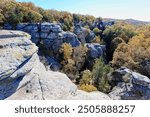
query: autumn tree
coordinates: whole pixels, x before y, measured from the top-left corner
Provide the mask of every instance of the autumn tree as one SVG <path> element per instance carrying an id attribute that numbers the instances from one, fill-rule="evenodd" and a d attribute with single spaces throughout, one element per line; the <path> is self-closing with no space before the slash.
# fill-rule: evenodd
<path id="1" fill-rule="evenodd" d="M 118 37 L 118 38 L 122 38 L 120 39 L 124 40 L 125 43 L 129 43 L 128 42 L 135 34 L 136 36 L 136 32 L 134 30 L 134 26 L 131 25 L 123 22 L 119 22 L 113 25 L 114 26 L 109 26 L 104 30 L 103 35 L 103 40 L 105 41 L 106 45 L 106 49 L 107 61 L 111 61 L 113 56 L 111 55 L 114 55 L 110 52 L 112 52 L 111 47 L 112 40 L 113 40 Z"/>
<path id="2" fill-rule="evenodd" d="M 95 37 L 92 41 L 92 43 L 101 43 L 102 40 L 101 40 L 100 36 L 95 36 Z"/>
<path id="3" fill-rule="evenodd" d="M 35 4 L 31 2 L 20 2 L 20 4 L 24 7 L 29 8 L 29 9 L 38 13 L 39 13 L 39 8 L 35 6 Z"/>
<path id="4" fill-rule="evenodd" d="M 81 45 L 79 46 L 74 48 L 73 51 L 73 59 L 75 62 L 76 68 L 79 72 L 83 67 L 86 59 L 88 49 L 87 48 L 86 46 Z"/>
<path id="5" fill-rule="evenodd" d="M 38 22 L 37 23 L 41 21 L 42 19 L 42 15 L 34 11 L 29 11 L 27 16 L 27 20 L 25 22 L 34 23 Z"/>
<path id="6" fill-rule="evenodd" d="M 64 61 L 68 61 L 66 60 L 71 59 L 72 54 L 73 50 L 72 46 L 70 44 L 66 43 L 64 43 L 61 48 L 60 51 L 61 54 L 62 52 Z"/>
<path id="7" fill-rule="evenodd" d="M 2 13 L 1 14 L 2 10 L 0 8 L 0 25 L 2 25 L 4 20 L 4 17 Z"/>
<path id="8" fill-rule="evenodd" d="M 76 71 L 75 67 L 75 63 L 73 59 L 72 58 L 73 49 L 71 45 L 67 43 L 64 43 L 60 49 L 59 51 L 60 53 L 63 57 L 63 59 L 61 63 L 63 66 L 62 70 L 64 71 L 62 72 L 65 72 L 71 80 L 75 80 Z"/>
<path id="9" fill-rule="evenodd" d="M 75 47 L 73 48 L 70 44 L 66 43 L 64 43 L 59 51 L 62 57 L 63 57 L 63 61 L 62 59 L 61 63 L 63 66 L 63 70 L 62 68 L 63 72 L 64 72 L 73 80 L 74 80 L 76 83 L 79 78 L 80 76 L 80 71 L 82 71 L 85 61 L 86 57 L 87 49 L 86 47 L 81 45 L 77 47 Z"/>
<path id="10" fill-rule="evenodd" d="M 125 43 L 123 43 L 119 45 L 115 51 L 115 54 L 114 52 L 112 63 L 113 67 L 119 68 L 119 67 L 123 66 L 128 67 L 132 69 L 136 66 L 136 62 L 135 64 L 134 61 L 132 57 L 132 51 L 129 45 Z"/>
<path id="11" fill-rule="evenodd" d="M 90 70 L 84 70 L 82 73 L 82 77 L 80 81 L 80 85 L 79 89 L 89 92 L 95 91 L 98 89 L 92 85 L 92 74 Z"/>
<path id="12" fill-rule="evenodd" d="M 2 14 L 4 18 L 3 19 L 4 23 L 8 23 L 12 25 L 14 28 L 18 23 L 22 23 L 26 22 L 24 23 L 31 22 L 37 22 L 41 21 L 42 17 L 43 16 L 39 14 L 34 8 L 36 8 L 35 5 L 33 9 L 31 6 L 31 8 L 28 6 L 24 4 L 17 2 L 14 0 L 6 0 L 8 1 L 1 0 L 0 8 L 1 10 L 1 14 Z"/>
<path id="13" fill-rule="evenodd" d="M 133 37 L 128 43 L 128 44 L 123 43 L 118 46 L 114 53 L 113 58 L 112 64 L 113 66 L 119 68 L 117 67 L 125 66 L 131 69 L 141 73 L 145 75 L 149 76 L 149 72 L 146 70 L 142 70 L 144 69 L 142 63 L 146 61 L 150 60 L 150 38 L 148 35 L 147 37 L 147 32 L 149 32 L 148 30 L 145 32 L 139 33 L 138 35 Z"/>
<path id="14" fill-rule="evenodd" d="M 95 35 L 99 36 L 97 35 L 101 35 L 100 34 L 102 31 L 97 28 L 94 28 L 93 31 L 95 34 Z"/>

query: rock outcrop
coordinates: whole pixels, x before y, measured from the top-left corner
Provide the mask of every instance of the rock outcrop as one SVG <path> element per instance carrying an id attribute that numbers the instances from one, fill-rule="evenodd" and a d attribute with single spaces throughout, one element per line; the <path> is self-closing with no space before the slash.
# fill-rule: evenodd
<path id="1" fill-rule="evenodd" d="M 72 83 L 66 75 L 62 73 L 50 71 L 45 69 L 44 65 L 40 62 L 39 57 L 37 54 L 38 49 L 34 43 L 32 43 L 30 39 L 32 37 L 26 33 L 18 31 L 13 31 L 1 30 L 0 33 L 0 99 L 6 99 L 13 100 L 11 99 L 33 100 L 37 99 L 38 100 L 59 99 L 111 99 L 107 95 L 97 91 L 98 92 L 89 93 L 82 91 L 78 90 L 76 85 Z"/>
<path id="2" fill-rule="evenodd" d="M 74 29 L 74 32 L 77 36 L 82 44 L 83 43 L 83 44 L 86 43 L 86 38 L 87 38 L 90 32 L 86 29 L 85 28 L 81 27 L 81 25 L 80 24 L 77 24 Z M 89 39 L 89 40 L 92 40 L 92 39 Z M 93 39 L 95 39 L 93 38 Z"/>
<path id="3" fill-rule="evenodd" d="M 89 58 L 93 59 L 100 58 L 98 57 L 103 56 L 106 49 L 105 45 L 101 45 L 97 43 L 88 43 L 86 44 L 85 44 L 88 49 L 89 53 L 88 51 L 89 55 Z"/>
<path id="4" fill-rule="evenodd" d="M 84 45 L 88 48 L 88 52 L 87 56 L 88 54 L 86 64 L 87 68 L 92 68 L 95 61 L 95 59 L 102 57 L 104 57 L 106 49 L 105 45 L 101 45 L 97 43 L 87 43 Z"/>
<path id="5" fill-rule="evenodd" d="M 76 35 L 70 32 L 64 32 L 61 27 L 61 24 L 47 23 L 37 23 L 35 24 L 18 24 L 17 28 L 15 29 L 19 30 L 24 31 L 30 34 L 31 36 L 32 41 L 37 44 L 37 43 L 41 43 L 45 45 L 45 47 L 51 48 L 51 49 L 55 51 L 56 48 L 60 49 L 59 48 L 61 47 L 62 43 L 69 43 L 73 46 L 71 47 L 76 47 L 80 45 L 80 41 L 78 39 Z"/>
<path id="6" fill-rule="evenodd" d="M 112 84 L 114 87 L 111 93 L 109 94 L 111 98 L 116 99 L 132 100 L 136 100 L 141 99 L 139 100 L 146 99 L 144 100 L 150 99 L 150 80 L 149 78 L 138 73 L 132 71 L 124 67 L 121 68 L 113 72 L 108 75 L 109 80 Z"/>

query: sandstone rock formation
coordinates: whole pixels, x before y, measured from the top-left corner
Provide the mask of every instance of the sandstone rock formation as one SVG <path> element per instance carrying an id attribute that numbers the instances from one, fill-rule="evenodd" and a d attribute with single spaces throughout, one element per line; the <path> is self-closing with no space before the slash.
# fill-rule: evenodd
<path id="1" fill-rule="evenodd" d="M 80 26 L 82 25 L 78 24 L 77 24 L 74 29 L 74 33 L 76 34 L 80 41 L 80 42 L 84 44 L 85 42 L 86 44 L 86 38 L 89 34 L 88 30 Z M 89 40 L 90 40 L 90 39 L 89 38 Z"/>
<path id="2" fill-rule="evenodd" d="M 86 64 L 88 68 L 92 68 L 96 58 L 104 57 L 106 49 L 105 45 L 101 45 L 98 43 L 86 43 L 85 45 L 88 49 L 88 54 Z"/>
<path id="3" fill-rule="evenodd" d="M 61 27 L 61 24 L 47 23 L 38 23 L 34 24 L 30 23 L 32 24 L 18 24 L 17 29 L 18 30 L 24 31 L 30 34 L 32 38 L 31 38 L 33 42 L 37 44 L 38 43 L 42 43 L 47 47 L 51 47 L 53 46 L 52 50 L 53 48 L 54 52 L 57 47 L 59 49 L 61 47 L 62 43 L 69 43 L 74 47 L 76 47 L 80 45 L 80 43 L 76 35 L 70 32 L 64 32 Z"/>
<path id="4" fill-rule="evenodd" d="M 107 95 L 100 92 L 87 93 L 83 91 L 78 90 L 76 85 L 72 83 L 66 75 L 62 73 L 57 72 L 47 71 L 46 70 L 43 64 L 40 62 L 39 57 L 37 54 L 38 48 L 34 45 L 36 44 L 32 43 L 30 39 L 31 37 L 26 33 L 18 31 L 14 31 L 0 30 L 0 99 L 6 99 L 13 100 L 11 99 L 33 100 L 37 99 L 38 100 L 59 99 L 110 99 Z"/>
<path id="5" fill-rule="evenodd" d="M 109 94 L 111 98 L 116 99 L 124 99 L 128 100 L 128 99 L 132 100 L 136 99 L 134 100 L 141 99 L 139 100 L 144 99 L 150 99 L 150 80 L 149 78 L 138 73 L 132 71 L 124 67 L 121 68 L 109 74 L 108 77 L 110 82 L 113 83 L 114 87 L 111 93 Z"/>

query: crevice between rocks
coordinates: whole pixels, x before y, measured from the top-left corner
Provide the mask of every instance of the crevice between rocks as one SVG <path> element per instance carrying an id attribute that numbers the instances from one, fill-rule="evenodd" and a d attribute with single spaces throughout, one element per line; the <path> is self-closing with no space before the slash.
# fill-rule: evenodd
<path id="1" fill-rule="evenodd" d="M 44 95 L 44 90 L 43 89 L 41 80 L 40 80 L 38 76 L 38 80 L 39 82 L 40 88 L 42 95 L 42 100 L 45 100 Z"/>

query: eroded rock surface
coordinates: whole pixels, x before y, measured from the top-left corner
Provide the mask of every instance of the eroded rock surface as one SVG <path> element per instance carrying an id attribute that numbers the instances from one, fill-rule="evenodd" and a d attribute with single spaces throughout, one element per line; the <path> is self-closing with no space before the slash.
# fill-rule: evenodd
<path id="1" fill-rule="evenodd" d="M 60 99 L 110 99 L 108 95 L 98 92 L 89 93 L 82 91 L 78 90 L 76 85 L 72 83 L 68 77 L 65 74 L 57 72 L 50 71 L 45 69 L 44 65 L 40 62 L 39 57 L 37 54 L 38 48 L 32 43 L 30 39 L 31 37 L 26 33 L 18 31 L 13 31 L 1 30 L 0 33 L 0 99 L 10 99 L 8 100 L 17 99 L 22 100 L 26 99 L 27 100 L 35 100 L 35 99 L 39 100 Z"/>
<path id="2" fill-rule="evenodd" d="M 150 79 L 147 77 L 138 73 L 134 72 L 127 68 L 123 67 L 113 72 L 108 75 L 109 80 L 112 84 L 113 86 L 114 84 L 114 87 L 111 93 L 109 94 L 111 98 L 116 99 L 135 100 L 150 99 Z"/>

